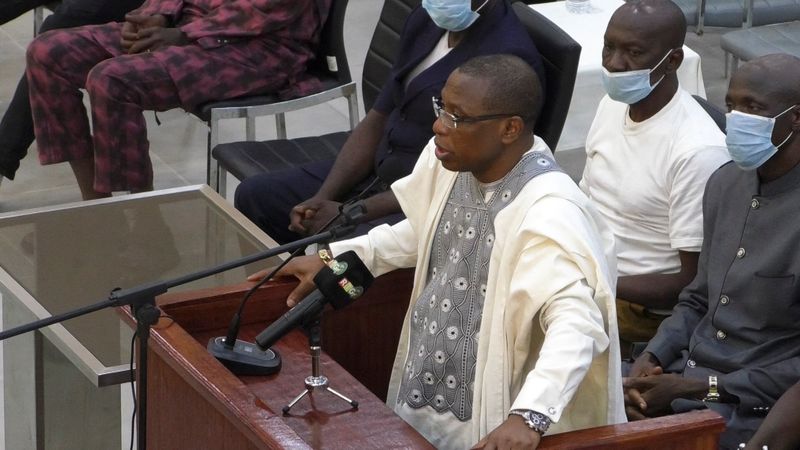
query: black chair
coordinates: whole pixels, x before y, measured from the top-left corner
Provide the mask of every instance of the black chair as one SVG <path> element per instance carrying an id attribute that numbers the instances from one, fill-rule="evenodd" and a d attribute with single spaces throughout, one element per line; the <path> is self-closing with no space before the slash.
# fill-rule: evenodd
<path id="1" fill-rule="evenodd" d="M 512 6 L 515 12 L 535 44 L 541 56 L 545 72 L 546 96 L 542 111 L 535 126 L 535 133 L 543 139 L 551 149 L 555 150 L 564 126 L 572 96 L 580 57 L 581 49 L 580 45 L 565 32 L 545 17 L 522 2 L 516 2 Z"/>
<path id="2" fill-rule="evenodd" d="M 541 54 L 545 69 L 547 93 L 542 112 L 534 130 L 551 148 L 555 148 L 564 125 L 573 90 L 581 48 L 572 38 L 543 16 L 522 3 L 516 3 L 511 6 L 526 28 Z M 335 158 L 348 135 L 347 131 L 315 137 L 261 142 L 241 142 L 218 145 L 211 154 L 219 161 L 220 172 L 227 171 L 240 180 L 254 175 L 286 169 L 304 163 Z M 421 0 L 386 0 L 369 48 L 363 71 L 362 90 L 366 110 L 370 109 L 389 74 L 398 49 L 400 35 L 407 15 Z"/>
<path id="3" fill-rule="evenodd" d="M 259 174 L 283 170 L 305 163 L 324 160 L 334 159 L 349 135 L 349 132 L 339 132 L 320 136 L 291 139 L 282 139 L 260 142 L 245 141 L 219 145 L 213 149 L 212 154 L 219 164 L 220 188 L 224 188 L 225 173 L 228 172 L 240 180 Z M 389 75 L 399 49 L 400 37 L 406 18 L 422 0 L 386 0 L 384 4 L 366 56 L 362 74 L 362 92 L 365 110 L 369 111 L 376 100 L 386 79 Z"/>
<path id="4" fill-rule="evenodd" d="M 693 97 L 708 114 L 713 120 L 721 131 L 726 134 L 726 119 L 725 112 L 721 109 L 707 100 L 697 95 L 693 95 Z"/>
<path id="5" fill-rule="evenodd" d="M 349 0 L 333 0 L 328 17 L 320 35 L 320 45 L 315 58 L 308 69 L 322 81 L 322 90 L 313 94 L 283 101 L 271 95 L 250 96 L 207 103 L 191 113 L 207 123 L 209 128 L 207 147 L 207 183 L 221 194 L 225 196 L 225 172 L 220 172 L 217 161 L 210 154 L 219 142 L 218 129 L 220 120 L 227 119 L 242 118 L 246 119 L 245 128 L 247 141 L 255 141 L 256 117 L 274 115 L 278 139 L 286 139 L 285 113 L 324 103 L 334 99 L 344 97 L 348 103 L 350 130 L 359 123 L 358 103 L 356 84 L 352 80 L 346 54 L 343 35 L 345 14 Z"/>

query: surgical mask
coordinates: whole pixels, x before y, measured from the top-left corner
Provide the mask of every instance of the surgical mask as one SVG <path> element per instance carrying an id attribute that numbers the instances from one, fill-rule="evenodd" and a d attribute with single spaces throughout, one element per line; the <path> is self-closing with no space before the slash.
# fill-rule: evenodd
<path id="1" fill-rule="evenodd" d="M 631 105 L 636 103 L 647 97 L 659 83 L 663 80 L 664 76 L 651 86 L 650 81 L 650 74 L 663 63 L 674 49 L 670 49 L 668 53 L 651 69 L 646 69 L 621 72 L 610 72 L 603 67 L 603 84 L 606 91 L 610 98 L 617 101 Z"/>
<path id="2" fill-rule="evenodd" d="M 488 0 L 474 11 L 471 8 L 471 0 L 423 0 L 422 5 L 435 24 L 440 28 L 453 32 L 463 31 L 473 24 L 480 16 L 477 12 L 485 6 Z"/>
<path id="3" fill-rule="evenodd" d="M 772 134 L 775 122 L 777 118 L 789 111 L 797 105 L 793 105 L 774 117 L 766 117 L 742 112 L 734 110 L 726 114 L 726 142 L 730 156 L 737 165 L 744 170 L 754 170 L 761 166 L 775 154 L 781 146 L 785 144 L 793 135 L 793 131 L 777 146 L 772 143 Z"/>

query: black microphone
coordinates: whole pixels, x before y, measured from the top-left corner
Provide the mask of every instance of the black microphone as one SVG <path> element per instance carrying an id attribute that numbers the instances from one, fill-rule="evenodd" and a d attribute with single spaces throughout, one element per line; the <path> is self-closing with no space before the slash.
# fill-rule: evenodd
<path id="1" fill-rule="evenodd" d="M 237 311 L 232 318 L 226 336 L 211 337 L 207 346 L 208 351 L 236 375 L 268 375 L 278 372 L 281 367 L 281 360 L 277 352 L 270 349 L 260 349 L 254 344 L 237 339 L 240 327 L 241 319 L 245 304 L 258 288 L 273 278 L 276 273 L 292 259 L 304 252 L 304 247 L 299 247 L 285 260 L 260 281 L 250 288 L 240 303 Z M 341 217 L 345 217 L 345 224 L 339 227 L 337 232 L 331 232 L 331 237 L 337 237 L 351 233 L 362 216 L 366 213 L 366 209 L 361 200 L 377 181 L 377 179 L 350 201 L 340 206 L 338 214 L 321 227 L 320 232 L 327 229 Z"/>
<path id="2" fill-rule="evenodd" d="M 337 309 L 347 306 L 361 296 L 372 283 L 374 278 L 359 257 L 351 250 L 338 256 L 320 270 L 314 278 L 314 282 L 318 289 L 307 296 L 258 335 L 254 341 L 261 350 L 266 350 L 290 331 L 296 327 L 317 319 L 322 312 L 326 303 L 330 303 L 333 307 Z"/>

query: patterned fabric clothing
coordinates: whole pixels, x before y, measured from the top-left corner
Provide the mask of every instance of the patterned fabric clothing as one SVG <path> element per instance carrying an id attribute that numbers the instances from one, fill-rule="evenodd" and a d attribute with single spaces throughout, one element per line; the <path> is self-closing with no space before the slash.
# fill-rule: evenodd
<path id="1" fill-rule="evenodd" d="M 556 163 L 547 153 L 527 152 L 517 165 L 502 179 L 491 184 L 493 192 L 487 201 L 483 191 L 485 187 L 470 173 L 459 173 L 451 191 L 434 236 L 426 287 L 416 303 L 411 318 L 411 351 L 406 363 L 406 375 L 401 384 L 398 403 L 404 403 L 413 408 L 431 407 L 439 413 L 451 412 L 461 421 L 468 421 L 472 416 L 472 402 L 478 341 L 494 237 L 494 219 L 501 210 L 512 202 L 525 184 L 537 175 L 559 169 Z"/>
<path id="2" fill-rule="evenodd" d="M 209 101 L 254 94 L 275 93 L 291 96 L 311 92 L 319 86 L 319 81 L 305 78 L 304 74 L 332 0 L 227 1 L 217 0 L 192 0 L 191 4 L 201 8 L 207 14 L 183 25 L 178 15 L 185 2 L 170 0 L 159 1 L 151 0 L 136 12 L 146 14 L 164 13 L 175 19 L 191 42 L 184 46 L 172 46 L 146 53 L 126 54 L 120 46 L 121 24 L 114 23 L 48 32 L 38 37 L 28 48 L 27 67 L 32 114 L 41 163 L 47 164 L 95 157 L 95 190 L 99 192 L 147 189 L 152 183 L 152 169 L 143 110 L 161 111 L 177 107 L 190 110 Z M 85 88 L 91 99 L 93 137 L 83 105 L 80 88 Z M 225 21 L 230 21 L 226 32 Z"/>

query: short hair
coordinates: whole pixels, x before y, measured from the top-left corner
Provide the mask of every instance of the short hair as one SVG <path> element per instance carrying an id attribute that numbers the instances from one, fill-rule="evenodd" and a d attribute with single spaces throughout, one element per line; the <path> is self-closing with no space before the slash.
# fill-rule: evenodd
<path id="1" fill-rule="evenodd" d="M 473 57 L 456 69 L 463 75 L 488 82 L 487 88 L 483 95 L 482 104 L 486 109 L 487 114 L 511 113 L 521 116 L 526 126 L 532 130 L 541 111 L 543 104 L 543 95 L 539 77 L 530 65 L 518 56 L 507 54 L 497 54 Z"/>
<path id="2" fill-rule="evenodd" d="M 774 101 L 776 105 L 789 105 L 800 104 L 800 84 L 796 80 L 796 75 L 800 70 L 800 58 L 789 54 L 779 53 L 765 55 L 754 59 L 742 65 L 734 74 L 735 78 L 746 77 L 750 86 L 767 96 L 770 101 Z"/>
<path id="3" fill-rule="evenodd" d="M 642 24 L 646 26 L 649 32 L 661 45 L 672 49 L 681 48 L 684 44 L 687 27 L 686 19 L 681 9 L 672 0 L 629 0 L 616 11 L 634 14 L 634 20 L 647 22 Z"/>

